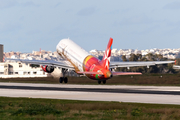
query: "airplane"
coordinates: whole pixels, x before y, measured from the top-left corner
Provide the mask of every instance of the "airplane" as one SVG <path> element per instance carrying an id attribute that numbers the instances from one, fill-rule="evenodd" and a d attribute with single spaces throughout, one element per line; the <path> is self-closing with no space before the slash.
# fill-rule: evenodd
<path id="1" fill-rule="evenodd" d="M 13 60 L 23 62 L 21 63 L 36 64 L 41 65 L 43 71 L 48 72 L 46 73 L 51 73 L 55 71 L 55 67 L 59 67 L 62 69 L 62 73 L 58 73 L 63 75 L 59 78 L 59 82 L 62 83 L 68 83 L 68 79 L 65 75 L 67 71 L 68 70 L 72 70 L 76 72 L 76 73 L 80 75 L 84 75 L 91 79 L 96 80 L 97 80 L 100 85 L 102 81 L 104 85 L 105 84 L 107 80 L 113 77 L 113 76 L 122 75 L 140 75 L 143 73 L 137 72 L 116 72 L 110 71 L 114 68 L 121 67 L 127 67 L 142 66 L 146 66 L 148 67 L 152 65 L 174 63 L 174 61 L 157 61 L 137 62 L 110 62 L 111 52 L 113 40 L 113 38 L 110 38 L 106 49 L 102 60 L 101 60 L 94 56 L 89 53 L 68 38 L 69 39 L 64 39 L 60 40 L 60 41 L 56 47 L 57 52 L 64 60 L 65 61 L 60 61 L 36 60 L 32 60 L 12 59 L 6 59 L 9 60 Z"/>

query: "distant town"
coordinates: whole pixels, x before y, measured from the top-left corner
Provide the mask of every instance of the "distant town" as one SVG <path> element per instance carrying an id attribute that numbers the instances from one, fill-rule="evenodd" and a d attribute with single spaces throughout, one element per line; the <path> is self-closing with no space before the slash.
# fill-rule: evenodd
<path id="1" fill-rule="evenodd" d="M 142 54 L 140 55 L 144 56 L 150 53 L 155 54 L 159 54 L 163 55 L 164 58 L 173 59 L 180 58 L 180 48 L 176 49 L 159 49 L 155 48 L 153 49 L 140 50 L 134 49 L 119 49 L 121 50 L 116 49 L 112 49 L 111 56 L 111 61 L 122 61 L 122 55 L 125 55 L 127 59 L 129 58 L 132 53 L 135 54 Z M 4 56 L 5 58 L 20 59 L 39 60 L 52 60 L 59 61 L 63 59 L 56 53 L 58 52 L 54 52 L 42 50 L 40 51 L 32 51 L 32 53 L 12 52 L 14 51 L 8 52 L 4 52 Z M 95 56 L 101 59 L 104 54 L 104 51 L 98 50 L 91 50 L 90 53 Z"/>

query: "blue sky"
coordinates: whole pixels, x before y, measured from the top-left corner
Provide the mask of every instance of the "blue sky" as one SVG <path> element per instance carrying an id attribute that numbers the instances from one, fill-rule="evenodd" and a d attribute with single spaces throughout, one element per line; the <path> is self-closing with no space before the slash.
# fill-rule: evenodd
<path id="1" fill-rule="evenodd" d="M 154 48 L 180 48 L 180 0 L 107 0 L 58 0 L 0 0 L 0 44 L 4 44 L 5 48 L 5 52 L 13 51 L 30 52 L 34 50 L 38 51 L 40 49 L 55 51 L 56 46 L 59 41 L 64 38 L 68 38 L 68 37 L 78 44 L 87 51 L 94 49 L 103 50 L 106 48 L 108 41 L 111 36 L 114 39 L 113 48 L 122 49 L 140 49 L 138 50 Z"/>

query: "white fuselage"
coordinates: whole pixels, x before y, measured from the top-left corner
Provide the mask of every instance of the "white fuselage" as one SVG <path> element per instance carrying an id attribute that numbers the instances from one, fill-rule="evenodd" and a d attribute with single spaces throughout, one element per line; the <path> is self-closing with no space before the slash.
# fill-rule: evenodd
<path id="1" fill-rule="evenodd" d="M 81 72 L 85 71 L 83 69 L 83 62 L 85 58 L 89 55 L 91 55 L 75 43 L 69 39 L 62 39 L 58 44 L 56 48 L 57 51 L 60 56 L 67 60 L 75 67 L 75 71 L 83 71 Z"/>

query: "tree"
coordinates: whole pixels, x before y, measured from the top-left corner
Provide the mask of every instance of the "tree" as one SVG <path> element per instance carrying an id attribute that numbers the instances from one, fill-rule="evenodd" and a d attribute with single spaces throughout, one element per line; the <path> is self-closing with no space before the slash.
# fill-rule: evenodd
<path id="1" fill-rule="evenodd" d="M 173 69 L 173 64 L 159 64 L 161 65 L 150 66 L 150 68 L 147 68 L 147 66 L 144 66 L 132 67 L 129 69 L 125 68 L 127 67 L 123 68 L 118 68 L 115 70 L 119 71 L 128 72 L 126 71 L 130 72 L 134 72 L 149 73 L 173 73 L 177 72 Z M 130 61 L 165 61 L 169 60 L 167 58 L 163 58 L 163 55 L 159 54 L 154 54 L 150 53 L 145 56 L 143 58 L 141 54 L 134 55 L 136 54 L 131 54 L 129 60 Z M 180 58 L 178 59 L 176 59 L 176 64 L 179 65 L 180 65 Z M 127 61 L 126 57 L 124 54 L 122 57 L 123 61 Z"/>
<path id="2" fill-rule="evenodd" d="M 158 59 L 158 60 L 162 60 L 163 59 L 163 55 L 160 54 L 156 54 Z"/>
<path id="3" fill-rule="evenodd" d="M 135 55 L 139 58 L 137 59 L 140 60 L 142 59 L 142 54 L 139 54 Z"/>
<path id="4" fill-rule="evenodd" d="M 139 60 L 142 61 L 147 61 L 149 60 L 145 57 L 143 57 Z"/>
<path id="5" fill-rule="evenodd" d="M 122 57 L 121 57 L 123 61 L 127 61 L 126 56 L 127 55 L 122 55 Z"/>
<path id="6" fill-rule="evenodd" d="M 153 61 L 154 61 L 154 55 L 152 53 L 148 53 L 146 56 L 148 57 L 148 60 Z"/>
<path id="7" fill-rule="evenodd" d="M 138 61 L 138 56 L 137 56 L 134 54 L 130 54 L 129 62 L 130 61 Z"/>

